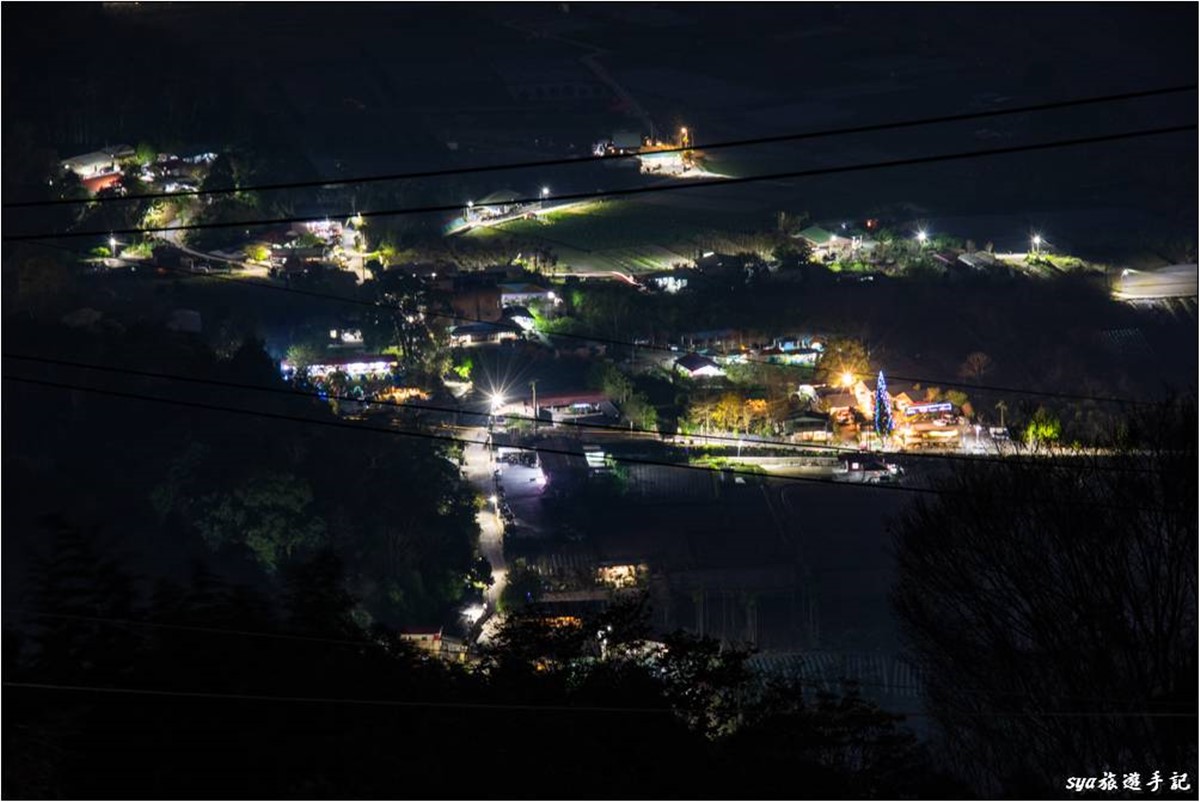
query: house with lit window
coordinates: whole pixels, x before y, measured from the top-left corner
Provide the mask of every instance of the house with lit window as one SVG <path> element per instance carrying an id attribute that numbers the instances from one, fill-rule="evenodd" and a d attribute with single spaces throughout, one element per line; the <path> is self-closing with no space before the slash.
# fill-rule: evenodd
<path id="1" fill-rule="evenodd" d="M 689 378 L 699 378 L 724 376 L 726 372 L 713 360 L 696 353 L 690 353 L 674 361 L 674 366 L 677 371 Z"/>

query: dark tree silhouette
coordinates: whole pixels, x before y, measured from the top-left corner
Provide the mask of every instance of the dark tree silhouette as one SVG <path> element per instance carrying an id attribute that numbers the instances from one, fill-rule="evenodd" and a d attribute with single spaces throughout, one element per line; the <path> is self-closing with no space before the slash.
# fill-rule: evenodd
<path id="1" fill-rule="evenodd" d="M 1113 439 L 1114 455 L 1073 461 L 1068 468 L 1030 461 L 956 469 L 937 501 L 915 503 L 894 529 L 900 577 L 893 601 L 927 679 L 928 704 L 941 725 L 952 757 L 982 794 L 1060 794 L 1072 766 L 1096 771 L 1127 765 L 1195 772 L 1197 532 L 1196 406 L 1190 399 L 1135 419 Z"/>

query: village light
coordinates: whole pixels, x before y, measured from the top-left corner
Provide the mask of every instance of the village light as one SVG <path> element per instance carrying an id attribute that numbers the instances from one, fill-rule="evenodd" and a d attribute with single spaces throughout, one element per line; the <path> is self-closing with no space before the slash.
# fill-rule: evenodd
<path id="1" fill-rule="evenodd" d="M 842 373 L 841 378 L 841 382 L 843 386 L 849 388 L 854 384 L 854 374 L 848 371 Z"/>
<path id="2" fill-rule="evenodd" d="M 111 255 L 116 256 L 116 251 L 117 241 L 115 236 L 110 236 L 108 241 Z"/>
<path id="3" fill-rule="evenodd" d="M 475 624 L 481 619 L 485 611 L 485 605 L 481 604 L 476 604 L 463 609 L 462 614 L 471 625 Z"/>
<path id="4" fill-rule="evenodd" d="M 491 393 L 490 398 L 491 408 L 493 413 L 495 412 L 504 406 L 505 401 L 502 395 L 498 393 Z"/>
<path id="5" fill-rule="evenodd" d="M 917 232 L 916 237 L 919 243 L 923 244 L 927 241 L 928 237 L 927 233 L 923 230 Z"/>
<path id="6" fill-rule="evenodd" d="M 1035 253 L 1040 251 L 1040 246 L 1042 242 L 1042 237 L 1038 234 L 1034 234 L 1031 240 L 1033 248 Z"/>
<path id="7" fill-rule="evenodd" d="M 550 189 L 547 187 L 543 187 L 541 190 L 541 196 L 544 198 L 548 197 L 550 193 Z"/>

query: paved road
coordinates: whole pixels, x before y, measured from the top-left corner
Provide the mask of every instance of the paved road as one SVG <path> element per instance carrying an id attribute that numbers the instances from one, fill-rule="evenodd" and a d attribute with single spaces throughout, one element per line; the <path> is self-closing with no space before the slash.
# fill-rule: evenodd
<path id="1" fill-rule="evenodd" d="M 171 230 L 156 233 L 158 237 L 186 254 L 208 261 L 217 261 L 227 263 L 244 271 L 244 275 L 262 278 L 267 278 L 270 270 L 265 266 L 203 252 L 191 248 L 183 244 L 181 233 L 178 227 L 182 223 L 178 219 L 170 224 Z"/>
<path id="2" fill-rule="evenodd" d="M 1113 296 L 1119 300 L 1134 301 L 1149 301 L 1176 298 L 1196 297 L 1198 285 L 1198 269 L 1196 263 L 1171 266 L 1149 271 L 1125 270 L 1118 276 L 1113 285 Z"/>
<path id="3" fill-rule="evenodd" d="M 496 226 L 522 219 L 531 214 L 535 216 L 568 209 L 578 206 L 593 203 L 589 198 L 581 201 L 564 202 L 560 203 L 544 202 L 539 206 L 532 205 L 517 212 L 501 216 L 469 222 L 460 222 L 445 231 L 445 236 L 451 236 L 477 228 L 484 228 Z"/>
<path id="4" fill-rule="evenodd" d="M 489 612 L 493 612 L 485 624 L 478 640 L 485 644 L 494 634 L 500 618 L 494 613 L 506 580 L 506 565 L 503 553 L 503 525 L 494 506 L 489 502 L 477 516 L 480 529 L 480 551 L 490 563 L 494 582 L 485 595 Z M 489 450 L 482 444 L 472 444 L 464 447 L 464 472 L 467 478 L 485 498 L 490 498 L 495 492 L 493 477 L 494 468 Z M 459 433 L 467 440 L 483 442 L 487 437 L 486 427 L 463 427 Z"/>

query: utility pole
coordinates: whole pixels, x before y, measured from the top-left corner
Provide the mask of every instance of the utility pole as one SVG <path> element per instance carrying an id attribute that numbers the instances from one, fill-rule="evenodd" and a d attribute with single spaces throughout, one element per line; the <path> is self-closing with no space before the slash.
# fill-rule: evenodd
<path id="1" fill-rule="evenodd" d="M 533 432 L 536 436 L 539 417 L 536 394 L 536 387 L 537 379 L 530 381 L 530 385 L 532 390 L 532 394 L 533 416 L 534 420 L 533 425 Z"/>

